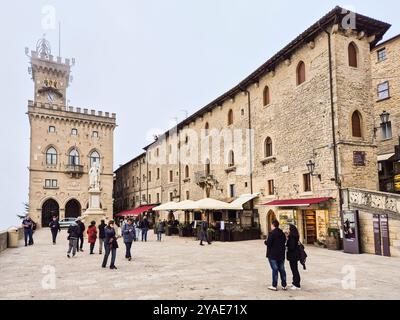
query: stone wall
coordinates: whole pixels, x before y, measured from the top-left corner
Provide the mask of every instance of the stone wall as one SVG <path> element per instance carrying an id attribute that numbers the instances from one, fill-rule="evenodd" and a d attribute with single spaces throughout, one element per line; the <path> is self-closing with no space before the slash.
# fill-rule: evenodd
<path id="1" fill-rule="evenodd" d="M 0 252 L 1 252 L 7 249 L 8 245 L 8 235 L 7 231 L 4 231 L 0 232 Z"/>

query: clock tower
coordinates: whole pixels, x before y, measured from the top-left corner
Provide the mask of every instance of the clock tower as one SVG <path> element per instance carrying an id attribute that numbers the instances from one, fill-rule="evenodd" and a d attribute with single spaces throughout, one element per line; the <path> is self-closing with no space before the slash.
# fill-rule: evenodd
<path id="1" fill-rule="evenodd" d="M 64 59 L 52 56 L 50 44 L 46 39 L 42 39 L 37 42 L 35 51 L 26 50 L 26 54 L 29 58 L 29 72 L 34 83 L 34 98 L 28 101 L 28 114 L 30 125 L 30 154 L 29 177 L 29 212 L 32 219 L 41 227 L 47 227 L 53 216 L 57 216 L 61 219 L 74 219 L 81 217 L 85 221 L 86 214 L 90 213 L 90 219 L 94 219 L 94 213 L 99 214 L 103 217 L 112 218 L 113 162 L 113 135 L 116 124 L 116 115 L 113 113 L 93 110 L 86 107 L 74 107 L 69 104 L 66 96 L 71 78 L 71 68 L 74 64 L 74 59 Z M 90 189 L 90 172 L 93 167 L 97 169 L 99 185 L 94 190 Z"/>
<path id="2" fill-rule="evenodd" d="M 30 66 L 29 70 L 32 76 L 32 80 L 34 81 L 34 87 L 35 93 L 34 98 L 34 102 L 53 104 L 64 105 L 66 104 L 66 92 L 70 82 L 71 62 L 69 59 L 62 60 L 62 58 L 58 57 L 56 58 L 52 55 L 50 43 L 44 38 L 38 41 L 36 47 L 36 51 L 32 51 L 30 57 Z M 74 65 L 75 60 L 72 58 L 72 65 Z M 26 49 L 26 54 L 28 55 L 28 49 Z"/>

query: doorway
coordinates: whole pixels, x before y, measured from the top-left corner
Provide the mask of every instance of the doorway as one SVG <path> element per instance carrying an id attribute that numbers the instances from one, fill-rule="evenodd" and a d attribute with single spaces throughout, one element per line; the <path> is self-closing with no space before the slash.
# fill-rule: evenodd
<path id="1" fill-rule="evenodd" d="M 42 227 L 49 227 L 49 225 L 51 221 L 53 216 L 55 216 L 59 217 L 59 207 L 58 203 L 54 200 L 53 199 L 49 199 L 43 204 L 42 209 L 42 219 L 41 224 L 42 222 Z"/>
<path id="2" fill-rule="evenodd" d="M 77 200 L 73 199 L 67 202 L 65 209 L 65 218 L 77 218 L 81 216 L 81 206 L 79 202 Z"/>
<path id="3" fill-rule="evenodd" d="M 311 210 L 305 210 L 307 211 L 303 211 L 303 223 L 304 237 L 306 244 L 310 244 L 312 245 L 316 243 L 317 241 L 317 229 L 316 212 Z"/>

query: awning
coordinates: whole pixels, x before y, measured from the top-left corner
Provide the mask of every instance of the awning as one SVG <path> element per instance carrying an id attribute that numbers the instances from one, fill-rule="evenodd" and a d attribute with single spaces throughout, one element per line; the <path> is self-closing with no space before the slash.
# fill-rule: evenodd
<path id="1" fill-rule="evenodd" d="M 185 200 L 181 202 L 180 202 L 175 205 L 175 209 L 173 210 L 191 210 L 191 207 L 192 209 L 194 205 L 195 207 L 195 201 L 189 200 Z"/>
<path id="2" fill-rule="evenodd" d="M 246 194 L 239 197 L 239 198 L 230 203 L 231 209 L 232 210 L 243 210 L 243 205 L 256 198 L 260 195 L 258 194 Z"/>
<path id="3" fill-rule="evenodd" d="M 378 155 L 378 162 L 381 162 L 386 161 L 393 157 L 396 154 L 394 153 L 388 153 L 390 154 Z"/>
<path id="4" fill-rule="evenodd" d="M 153 211 L 168 211 L 175 210 L 175 208 L 177 204 L 176 202 L 170 202 L 163 204 L 159 206 L 153 208 Z"/>
<path id="5" fill-rule="evenodd" d="M 286 207 L 307 207 L 314 204 L 318 204 L 332 200 L 333 198 L 329 197 L 325 197 L 323 198 L 318 198 L 300 199 L 280 200 L 276 200 L 268 203 L 262 204 L 265 206 Z"/>
<path id="6" fill-rule="evenodd" d="M 122 212 L 117 214 L 116 217 L 135 217 L 140 215 L 144 213 L 145 212 L 151 211 L 151 210 L 156 207 L 154 205 L 152 206 L 145 206 L 139 207 L 135 209 Z"/>
<path id="7" fill-rule="evenodd" d="M 231 208 L 231 204 L 210 198 L 206 198 L 195 202 L 189 206 L 187 206 L 187 210 L 234 210 Z"/>

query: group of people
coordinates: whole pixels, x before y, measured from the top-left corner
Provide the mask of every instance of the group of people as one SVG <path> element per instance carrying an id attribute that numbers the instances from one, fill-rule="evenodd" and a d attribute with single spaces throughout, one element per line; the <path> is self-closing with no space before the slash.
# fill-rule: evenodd
<path id="1" fill-rule="evenodd" d="M 291 290 L 301 290 L 301 278 L 298 267 L 299 262 L 302 264 L 304 269 L 307 269 L 305 264 L 307 256 L 304 250 L 304 246 L 300 242 L 300 236 L 297 228 L 293 225 L 289 225 L 289 231 L 286 235 L 279 227 L 279 221 L 273 221 L 271 227 L 272 230 L 264 244 L 267 246 L 267 257 L 272 270 L 272 285 L 267 289 L 274 291 L 278 291 L 278 279 L 280 274 L 282 289 L 287 291 L 287 278 L 285 268 L 285 258 L 289 261 L 290 266 L 293 276 L 293 280 Z"/>

